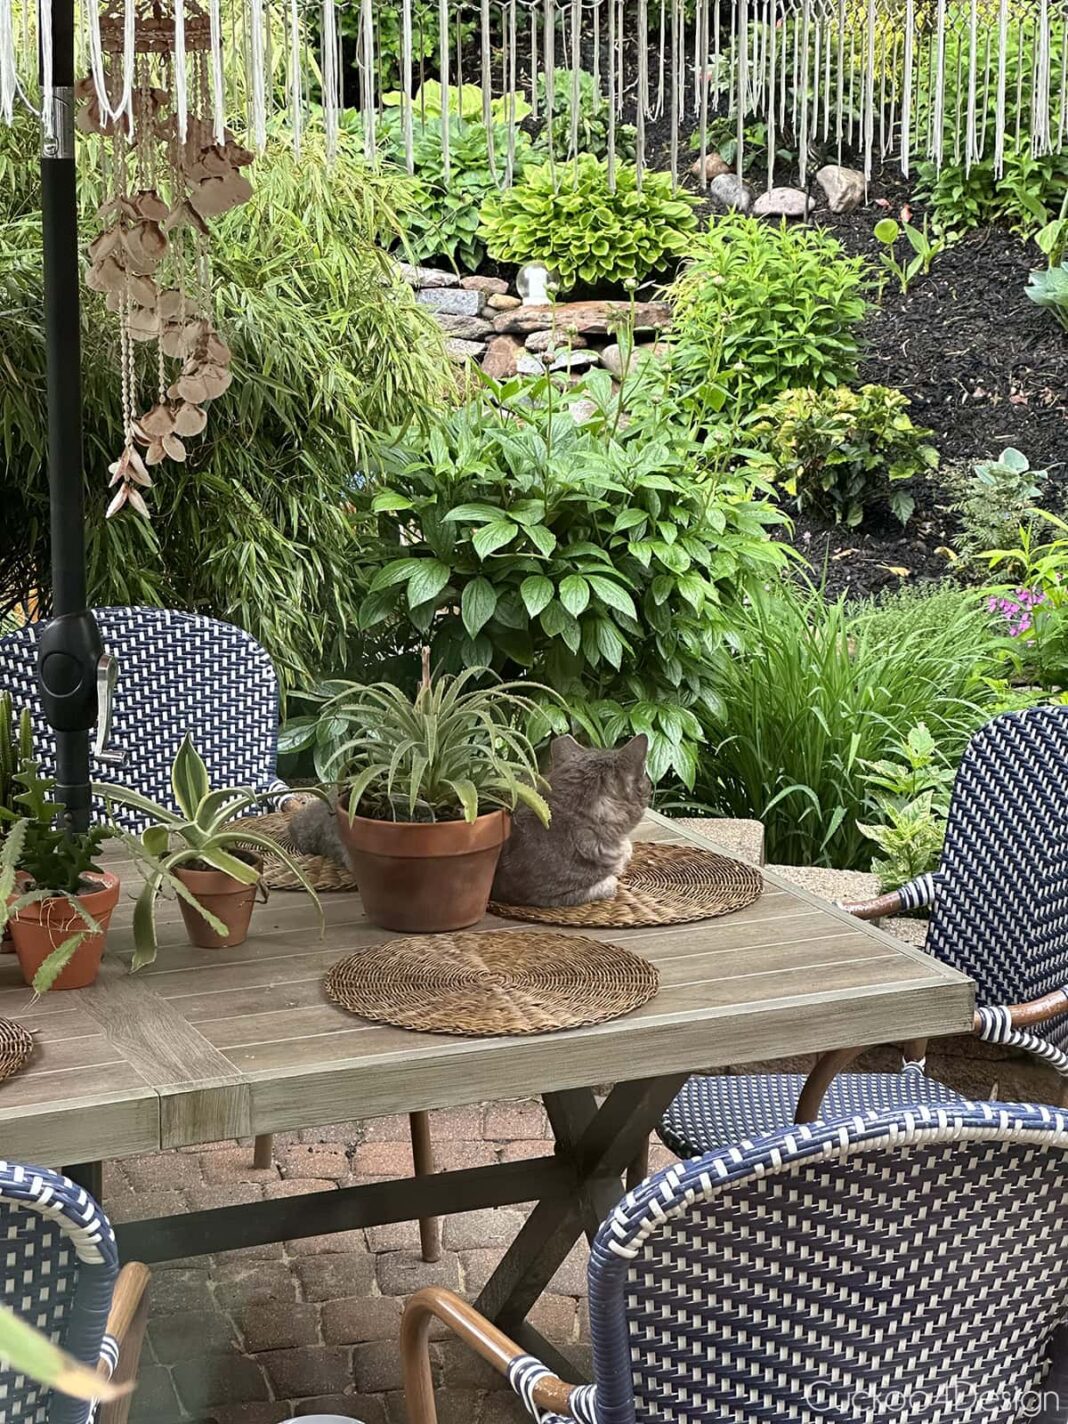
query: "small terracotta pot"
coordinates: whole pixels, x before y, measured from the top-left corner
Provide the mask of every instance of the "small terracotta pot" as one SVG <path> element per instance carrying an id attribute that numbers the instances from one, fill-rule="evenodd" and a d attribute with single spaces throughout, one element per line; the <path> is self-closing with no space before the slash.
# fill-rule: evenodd
<path id="1" fill-rule="evenodd" d="M 51 952 L 84 926 L 69 897 L 60 896 L 53 899 L 32 903 L 17 911 L 10 923 L 12 938 L 25 982 L 31 986 L 34 977 Z M 52 986 L 54 990 L 81 989 L 94 982 L 98 974 L 111 917 L 118 900 L 120 885 L 119 878 L 109 872 L 89 874 L 86 879 L 98 883 L 101 888 L 78 896 L 78 902 L 101 926 L 101 932 L 86 935 Z"/>
<path id="2" fill-rule="evenodd" d="M 179 865 L 173 872 L 186 886 L 200 904 L 227 926 L 227 933 L 221 936 L 195 908 L 180 897 L 178 903 L 191 942 L 198 947 L 211 948 L 235 947 L 246 940 L 253 907 L 260 881 L 247 886 L 226 873 L 213 869 L 201 870 Z M 245 856 L 261 873 L 263 861 L 259 856 Z"/>
<path id="3" fill-rule="evenodd" d="M 508 813 L 499 809 L 468 822 L 462 820 L 425 823 L 394 822 L 357 816 L 351 820 L 345 807 L 339 806 L 337 815 L 340 834 L 350 860 L 368 918 L 379 927 L 409 933 L 434 933 L 467 928 L 485 915 L 499 855 L 512 827 Z"/>

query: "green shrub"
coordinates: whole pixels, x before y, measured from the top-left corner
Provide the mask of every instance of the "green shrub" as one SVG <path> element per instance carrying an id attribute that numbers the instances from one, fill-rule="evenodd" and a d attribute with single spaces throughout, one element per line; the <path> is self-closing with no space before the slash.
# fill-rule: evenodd
<path id="1" fill-rule="evenodd" d="M 579 383 L 568 399 L 592 398 L 596 412 L 580 425 L 547 379 L 486 386 L 485 395 L 450 413 L 427 440 L 412 439 L 393 452 L 375 487 L 358 493 L 357 505 L 372 527 L 359 562 L 368 591 L 359 616 L 362 629 L 386 628 L 396 649 L 431 640 L 435 663 L 447 672 L 485 664 L 505 677 L 525 675 L 559 693 L 586 734 L 609 743 L 642 730 L 649 733 L 651 776 L 672 768 L 687 785 L 693 779 L 700 728 L 697 712 L 718 706 L 711 657 L 733 630 L 740 603 L 788 555 L 766 532 L 783 518 L 742 479 L 712 467 L 703 449 L 651 399 L 625 428 L 606 372 Z M 547 724 L 567 731 L 566 717 L 550 706 Z"/>
<path id="2" fill-rule="evenodd" d="M 799 511 L 810 509 L 852 527 L 862 522 L 868 504 L 884 499 L 903 524 L 914 509 L 914 498 L 905 491 L 890 489 L 890 483 L 908 479 L 938 465 L 937 451 L 924 441 L 932 432 L 915 426 L 906 412 L 910 402 L 902 393 L 882 386 L 866 385 L 856 391 L 840 386 L 821 391 L 806 389 L 785 391 L 759 413 L 753 432 L 760 449 L 767 454 L 776 477 L 797 501 Z"/>
<path id="3" fill-rule="evenodd" d="M 824 388 L 848 381 L 855 375 L 859 354 L 858 329 L 868 309 L 865 293 L 867 281 L 863 259 L 846 257 L 837 239 L 815 227 L 775 225 L 739 214 L 718 219 L 694 247 L 694 257 L 669 291 L 675 318 L 674 341 L 682 356 L 700 368 L 708 351 L 718 351 L 720 368 L 731 390 L 750 410 L 788 387 Z"/>
<path id="4" fill-rule="evenodd" d="M 1004 640 L 1004 646 L 1013 663 L 1019 681 L 1051 689 L 1068 689 L 1068 522 L 1045 511 L 1035 509 L 1032 518 L 1018 528 L 1013 539 L 1003 547 L 981 553 L 993 573 L 1005 579 L 1005 583 L 987 590 L 989 609 Z M 1048 542 L 1040 542 L 1048 534 Z"/>
<path id="5" fill-rule="evenodd" d="M 1043 270 L 1031 271 L 1025 293 L 1037 305 L 1048 309 L 1063 328 L 1068 332 L 1068 264 L 1062 263 Z"/>
<path id="6" fill-rule="evenodd" d="M 606 157 L 608 151 L 609 109 L 606 97 L 599 89 L 593 74 L 585 70 L 578 70 L 577 143 L 572 145 L 574 105 L 574 71 L 555 69 L 553 79 L 553 115 L 551 127 L 552 151 L 556 159 L 576 154 L 588 154 L 600 159 Z M 615 134 L 616 156 L 621 160 L 634 161 L 636 148 L 636 129 L 630 124 L 617 124 Z M 535 142 L 535 148 L 543 153 L 549 150 L 550 125 L 545 121 Z M 537 80 L 542 113 L 546 112 L 548 89 L 547 78 L 543 73 Z"/>
<path id="7" fill-rule="evenodd" d="M 1007 701 L 1001 679 L 1009 666 L 993 634 L 982 597 L 950 588 L 927 594 L 906 593 L 873 603 L 826 602 L 821 591 L 786 584 L 756 597 L 735 621 L 738 651 L 720 647 L 708 674 L 720 704 L 706 723 L 708 744 L 702 755 L 694 795 L 715 814 L 762 819 L 769 862 L 868 869 L 872 848 L 858 825 L 878 810 L 867 782 L 866 764 L 891 758 L 911 727 L 924 721 L 948 764 L 955 767 L 970 734 Z"/>
<path id="8" fill-rule="evenodd" d="M 433 414 L 450 376 L 439 327 L 399 280 L 377 242 L 395 230 L 396 181 L 369 172 L 344 149 L 330 172 L 307 144 L 299 165 L 281 142 L 256 164 L 253 199 L 214 225 L 211 247 L 218 321 L 234 353 L 234 385 L 212 405 L 205 435 L 190 445 L 186 464 L 160 466 L 151 495 L 152 523 L 127 515 L 105 522 L 107 465 L 116 458 L 122 438 L 117 322 L 96 295 L 84 294 L 82 312 L 86 495 L 91 597 L 96 603 L 147 603 L 205 612 L 243 625 L 268 648 L 286 685 L 311 680 L 325 663 L 342 666 L 356 622 L 353 531 L 347 508 L 353 473 L 385 429 Z M 49 590 L 40 216 L 0 219 L 0 345 L 6 370 L 0 384 L 0 487 L 5 516 L 0 534 L 0 606 L 12 606 L 34 589 Z M 87 181 L 83 186 L 87 231 L 98 199 Z"/>
<path id="9" fill-rule="evenodd" d="M 866 786 L 874 802 L 879 822 L 857 826 L 883 853 L 873 859 L 871 870 L 879 879 L 881 892 L 896 889 L 918 876 L 936 869 L 941 855 L 954 775 L 939 756 L 937 745 L 925 723 L 916 724 L 885 759 L 866 765 Z"/>
<path id="10" fill-rule="evenodd" d="M 416 263 L 445 256 L 457 269 L 474 272 L 482 263 L 487 249 L 479 229 L 479 212 L 487 196 L 497 193 L 504 171 L 508 131 L 502 126 L 493 127 L 496 173 L 490 168 L 486 129 L 481 120 L 470 118 L 450 123 L 450 175 L 446 183 L 443 154 L 439 103 L 437 116 L 413 122 L 414 179 L 410 181 L 408 198 L 404 208 L 404 249 Z M 382 148 L 387 158 L 401 167 L 406 162 L 399 113 L 395 109 L 383 129 Z M 521 130 L 515 133 L 515 173 L 521 173 L 531 154 L 530 140 Z"/>
<path id="11" fill-rule="evenodd" d="M 482 206 L 481 229 L 491 258 L 516 263 L 540 260 L 558 273 L 565 292 L 580 282 L 584 285 L 634 283 L 664 269 L 671 258 L 685 252 L 696 224 L 693 196 L 680 191 L 673 194 L 669 174 L 646 173 L 639 193 L 635 168 L 617 165 L 615 193 L 609 190 L 607 165 L 585 155 L 569 164 L 546 164 L 528 168 L 513 189 L 491 195 Z"/>

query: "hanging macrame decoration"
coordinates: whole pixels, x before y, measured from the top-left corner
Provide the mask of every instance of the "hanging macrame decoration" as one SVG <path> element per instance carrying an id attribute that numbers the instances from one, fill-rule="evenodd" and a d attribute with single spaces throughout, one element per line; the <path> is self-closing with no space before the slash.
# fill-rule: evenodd
<path id="1" fill-rule="evenodd" d="M 213 23 L 191 0 L 175 9 L 156 0 L 140 0 L 123 8 L 113 1 L 90 20 L 88 51 L 93 72 L 77 86 L 79 129 L 102 136 L 107 195 L 97 214 L 103 227 L 88 247 L 87 286 L 101 294 L 119 322 L 124 444 L 110 471 L 113 494 L 107 513 L 112 516 L 127 504 L 145 517 L 149 512 L 143 491 L 152 485 L 150 469 L 165 460 L 185 461 L 187 441 L 205 430 L 207 403 L 225 392 L 231 381 L 229 348 L 216 331 L 213 314 L 209 221 L 247 201 L 253 192 L 243 170 L 253 157 L 212 115 Z"/>

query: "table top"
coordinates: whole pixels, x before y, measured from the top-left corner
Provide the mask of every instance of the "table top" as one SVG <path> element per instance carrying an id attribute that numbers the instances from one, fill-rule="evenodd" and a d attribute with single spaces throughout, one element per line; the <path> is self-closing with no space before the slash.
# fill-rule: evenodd
<path id="1" fill-rule="evenodd" d="M 802 1053 L 969 1031 L 974 1006 L 971 980 L 765 871 L 765 892 L 752 906 L 719 919 L 666 927 L 594 931 L 648 957 L 660 969 L 661 990 L 648 1004 L 623 1018 L 575 1030 L 528 1037 L 474 1039 L 419 1033 L 366 1023 L 327 1001 L 321 976 L 337 960 L 388 935 L 368 923 L 354 894 L 323 894 L 327 931 L 320 940 L 306 896 L 278 891 L 254 912 L 252 936 L 236 950 L 202 950 L 188 945 L 175 902 L 160 902 L 160 953 L 151 968 L 130 975 L 132 897 L 123 889 L 99 980 L 89 989 L 52 993 L 34 1004 L 13 957 L 0 957 L 0 1015 L 18 1019 L 35 1033 L 37 1047 L 27 1068 L 0 1086 L 0 1156 L 54 1166 L 261 1133 L 737 1064 Z M 637 838 L 709 844 L 651 812 Z"/>

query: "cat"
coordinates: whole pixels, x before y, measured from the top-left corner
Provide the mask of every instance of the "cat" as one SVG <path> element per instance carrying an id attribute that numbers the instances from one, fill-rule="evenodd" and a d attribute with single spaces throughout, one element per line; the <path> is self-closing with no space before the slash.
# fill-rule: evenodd
<path id="1" fill-rule="evenodd" d="M 328 802 L 317 798 L 310 801 L 293 814 L 288 823 L 288 837 L 293 849 L 306 855 L 327 857 L 352 870 L 338 829 L 336 813 L 336 797 L 331 797 Z"/>
<path id="2" fill-rule="evenodd" d="M 528 807 L 520 807 L 513 816 L 511 836 L 504 846 L 493 886 L 492 899 L 506 905 L 569 906 L 613 898 L 633 850 L 629 839 L 651 801 L 652 785 L 645 768 L 649 739 L 641 733 L 619 749 L 609 750 L 582 747 L 572 736 L 559 736 L 552 742 L 547 797 L 552 815 L 547 829 Z"/>

